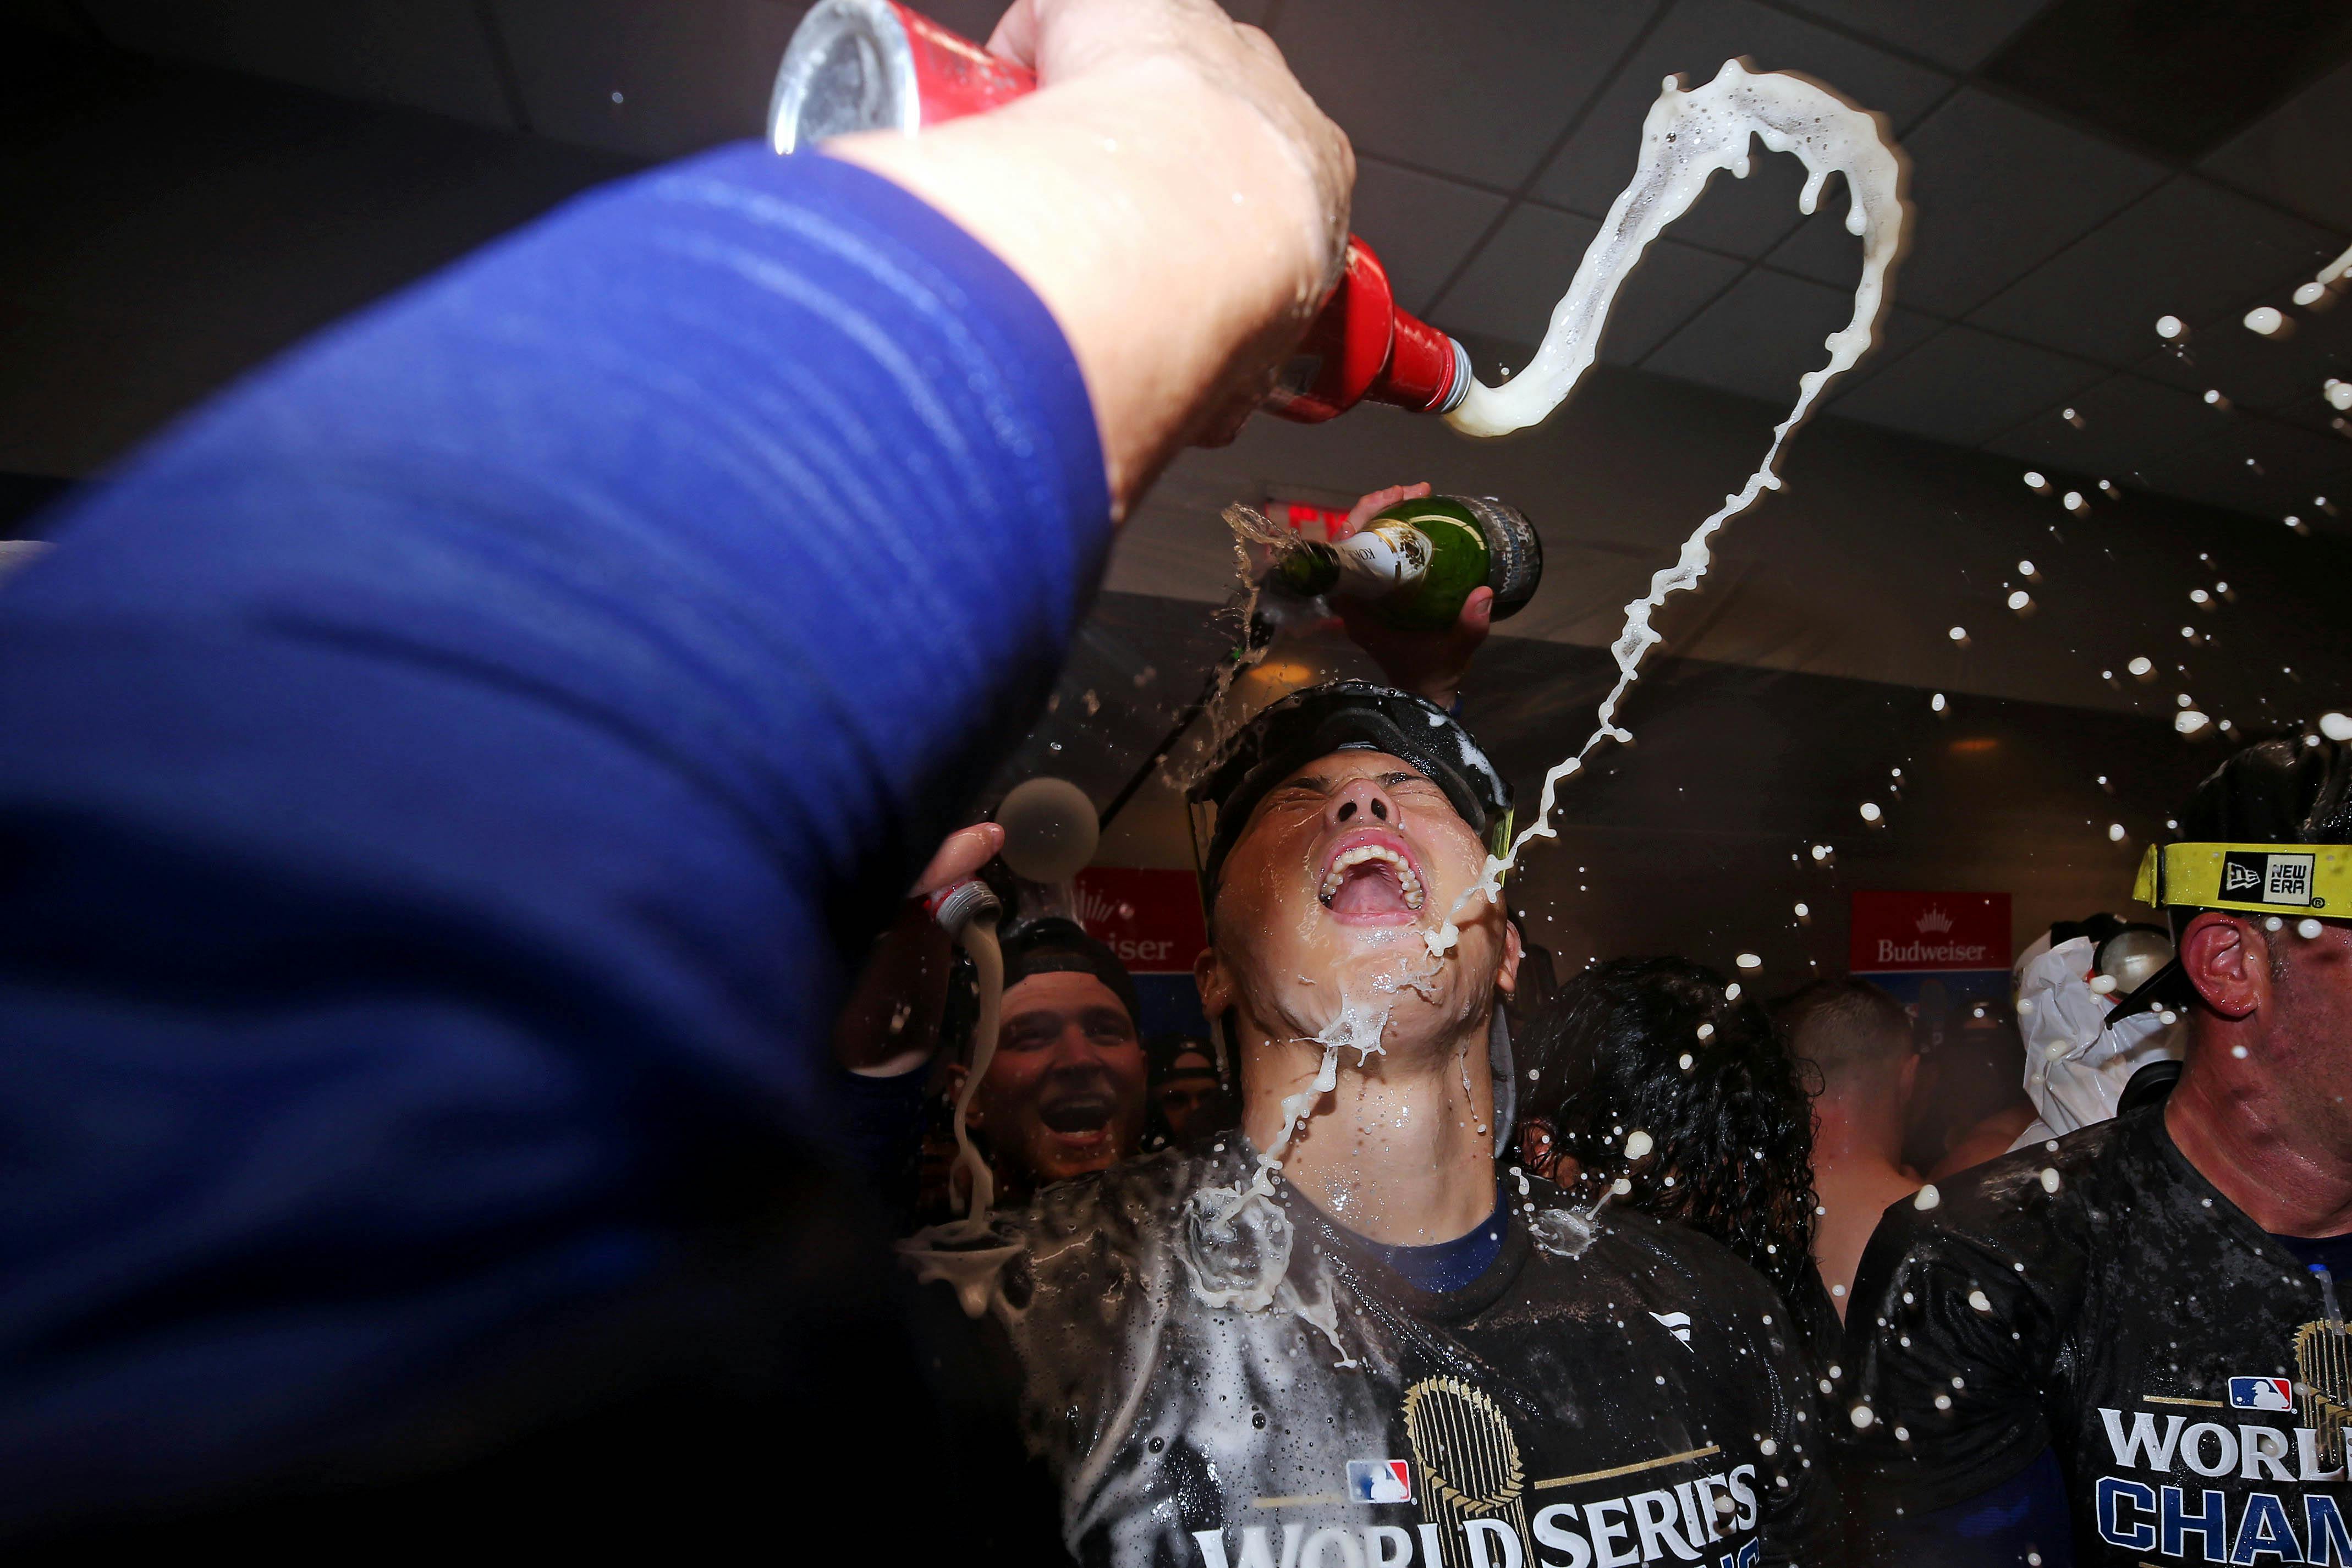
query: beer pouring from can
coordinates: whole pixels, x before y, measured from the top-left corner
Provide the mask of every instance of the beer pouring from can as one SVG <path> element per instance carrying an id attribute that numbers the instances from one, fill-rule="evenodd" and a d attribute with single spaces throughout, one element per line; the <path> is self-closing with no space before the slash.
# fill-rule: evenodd
<path id="1" fill-rule="evenodd" d="M 894 129 L 907 133 L 994 108 L 1035 89 L 1035 76 L 893 0 L 821 0 L 794 31 L 778 73 L 770 110 L 771 142 L 780 154 L 853 131 Z M 1447 413 L 1460 403 L 1473 381 L 1467 354 L 1459 342 L 1398 308 L 1384 267 L 1369 246 L 1351 234 L 1339 282 L 1281 374 L 1265 407 L 1298 423 L 1320 423 L 1368 400 L 1429 413 Z"/>

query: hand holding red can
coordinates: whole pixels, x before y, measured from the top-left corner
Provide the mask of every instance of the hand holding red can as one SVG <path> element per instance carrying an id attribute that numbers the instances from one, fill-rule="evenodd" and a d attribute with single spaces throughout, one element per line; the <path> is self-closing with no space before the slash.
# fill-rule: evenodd
<path id="1" fill-rule="evenodd" d="M 907 134 L 1003 106 L 1063 77 L 1179 54 L 1197 71 L 1225 82 L 1256 112 L 1288 129 L 1293 143 L 1309 150 L 1314 181 L 1328 210 L 1339 213 L 1353 172 L 1335 158 L 1312 156 L 1330 128 L 1292 81 L 1270 39 L 1255 28 L 1236 26 L 1171 26 L 1150 7 L 1054 0 L 1020 0 L 1003 18 L 987 50 L 889 0 L 824 0 L 798 31 L 780 72 L 772 113 L 772 136 L 780 152 L 855 131 L 891 128 Z M 1350 235 L 1313 321 L 1257 400 L 1286 418 L 1310 423 L 1328 419 L 1366 399 L 1441 413 L 1457 404 L 1471 381 L 1466 353 L 1452 340 L 1397 308 L 1384 268 L 1370 247 Z M 1214 11 L 1203 4 L 1161 9 Z"/>

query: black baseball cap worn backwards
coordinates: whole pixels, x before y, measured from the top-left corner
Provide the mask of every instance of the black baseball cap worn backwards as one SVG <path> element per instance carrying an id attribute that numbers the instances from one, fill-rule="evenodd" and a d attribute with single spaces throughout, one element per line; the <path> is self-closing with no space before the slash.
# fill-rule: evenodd
<path id="1" fill-rule="evenodd" d="M 1206 840 L 1201 863 L 1204 904 L 1212 905 L 1222 865 L 1256 806 L 1270 790 L 1317 759 L 1344 750 L 1372 750 L 1398 757 L 1440 787 L 1457 813 L 1496 854 L 1509 841 L 1513 817 L 1512 790 L 1465 727 L 1447 711 L 1413 694 L 1363 680 L 1342 680 L 1299 691 L 1266 706 L 1233 737 L 1189 793 L 1196 848 Z"/>

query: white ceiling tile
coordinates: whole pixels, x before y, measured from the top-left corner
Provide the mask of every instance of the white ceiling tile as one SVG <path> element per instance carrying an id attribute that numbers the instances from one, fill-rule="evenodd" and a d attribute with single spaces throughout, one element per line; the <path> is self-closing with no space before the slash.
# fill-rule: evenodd
<path id="1" fill-rule="evenodd" d="M 2271 519 L 2307 510 L 2314 492 L 2342 473 L 2352 443 L 2258 417 L 2241 418 L 2206 444 L 2168 452 L 2143 465 L 2138 476 L 2151 489 Z"/>
<path id="2" fill-rule="evenodd" d="M 2352 63 L 2337 68 L 2207 157 L 2200 166 L 2210 173 L 2281 202 L 2340 230 L 2352 231 Z"/>
<path id="3" fill-rule="evenodd" d="M 1361 150 L 1498 187 L 1516 188 L 1527 178 L 1655 8 L 1655 0 L 1485 0 L 1474 5 L 1440 5 L 1429 0 L 1288 0 L 1278 15 L 1272 33 L 1300 80 Z"/>
<path id="4" fill-rule="evenodd" d="M 1599 98 L 1583 122 L 1537 183 L 1536 195 L 1589 216 L 1601 217 L 1635 172 L 1643 121 L 1668 74 L 1680 74 L 1690 87 L 1711 80 L 1728 58 L 1742 57 L 1755 68 L 1797 71 L 1824 82 L 1867 109 L 1885 114 L 1899 132 L 1951 88 L 1950 78 L 1887 55 L 1842 34 L 1746 0 L 1680 0 Z M 1761 256 L 1802 219 L 1795 204 L 1803 172 L 1795 157 L 1767 154 L 1759 148 L 1753 172 L 1745 183 L 1718 175 L 1706 198 L 1673 230 L 1678 239 L 1745 256 Z M 1843 193 L 1825 198 L 1822 210 L 1843 214 Z"/>
<path id="5" fill-rule="evenodd" d="M 1963 315 L 2159 183 L 2167 172 L 2160 164 L 2075 131 L 1977 89 L 1965 87 L 1903 140 L 1912 165 L 1909 193 L 1915 210 L 1909 247 L 1896 277 L 1897 298 L 1937 314 Z M 1846 285 L 1858 268 L 1858 244 L 1835 225 L 1809 224 L 1772 252 L 1773 265 L 1823 281 Z"/>
<path id="6" fill-rule="evenodd" d="M 2052 471 L 2094 480 L 2106 476 L 2120 482 L 2139 466 L 2161 454 L 2210 441 L 2218 433 L 2217 415 L 2191 392 L 2125 372 L 2074 395 L 2063 403 L 2053 404 L 1988 444 L 1988 449 Z M 2078 423 L 2064 420 L 2065 408 L 2073 408 Z"/>
<path id="7" fill-rule="evenodd" d="M 2154 341 L 2153 322 L 2166 313 L 2200 323 L 2275 280 L 2315 272 L 2338 248 L 2325 231 L 2189 174 L 2174 177 L 2022 278 L 1967 318 L 1973 322 L 2117 365 L 2142 360 Z"/>
<path id="8" fill-rule="evenodd" d="M 1543 207 L 1522 204 L 1431 312 L 1437 326 L 1526 345 L 1539 340 L 1597 226 L 1594 221 Z M 1654 244 L 1621 294 L 1603 333 L 1600 359 L 1618 364 L 1634 363 L 1739 274 L 1742 263 L 1663 239 Z"/>
<path id="9" fill-rule="evenodd" d="M 1784 405 L 1794 403 L 1801 374 L 1825 365 L 1830 355 L 1823 340 L 1848 323 L 1855 305 L 1852 293 L 1759 267 L 1685 324 L 1642 363 L 1645 370 Z M 1916 331 L 1927 327 L 1921 319 L 1912 318 Z"/>
<path id="10" fill-rule="evenodd" d="M 1507 204 L 1503 197 L 1438 177 L 1403 169 L 1367 155 L 1359 155 L 1351 225 L 1384 263 L 1399 301 L 1419 314 Z"/>
<path id="11" fill-rule="evenodd" d="M 2061 398 L 2069 397 L 2104 378 L 2105 372 L 2096 365 L 1955 325 L 1936 335 L 1832 404 L 1839 414 L 1967 446 L 1984 442 Z"/>
<path id="12" fill-rule="evenodd" d="M 2149 346 L 2138 367 L 2144 374 L 2195 392 L 2216 389 L 2238 407 L 2287 414 L 2302 423 L 2323 425 L 2333 412 L 2323 402 L 2323 382 L 2352 367 L 2352 309 L 2330 296 L 2331 308 L 2314 312 L 2292 306 L 2289 277 L 2275 288 L 2241 297 L 2200 320 L 2185 342 L 2167 347 L 2149 330 L 2143 340 Z M 2242 324 L 2247 307 L 2264 302 L 2281 309 L 2291 324 L 2291 330 L 2265 339 Z"/>
<path id="13" fill-rule="evenodd" d="M 671 157 L 729 140 L 763 135 L 766 106 L 783 49 L 805 6 L 779 0 L 697 0 L 693 5 L 644 5 L 626 0 L 493 0 L 535 131 L 551 137 L 653 159 Z"/>
<path id="14" fill-rule="evenodd" d="M 209 0 L 193 5 L 173 0 L 86 0 L 82 8 L 110 41 L 125 49 L 208 64 L 278 79 L 345 97 L 394 103 L 503 129 L 514 127 L 478 17 L 467 0 L 351 0 L 327 6 L 302 0 Z"/>
<path id="15" fill-rule="evenodd" d="M 1894 47 L 1916 53 L 1953 70 L 1969 70 L 1982 62 L 2049 2 L 2045 0 L 1789 0 L 1796 8 L 1843 26 Z"/>

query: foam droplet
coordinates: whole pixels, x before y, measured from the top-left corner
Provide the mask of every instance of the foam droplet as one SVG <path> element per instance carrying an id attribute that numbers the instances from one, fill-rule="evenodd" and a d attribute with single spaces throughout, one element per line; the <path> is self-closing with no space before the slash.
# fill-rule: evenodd
<path id="1" fill-rule="evenodd" d="M 2284 314 L 2274 307 L 2262 305 L 2248 312 L 2243 319 L 2243 325 L 2252 331 L 2266 337 L 2275 334 L 2284 323 Z"/>
<path id="2" fill-rule="evenodd" d="M 1859 806 L 1859 814 L 1864 821 L 1874 824 L 1883 819 L 1883 810 L 1874 802 L 1865 801 Z"/>
<path id="3" fill-rule="evenodd" d="M 2329 739 L 2340 742 L 2352 741 L 2352 717 L 2339 711 L 2331 711 L 2321 715 L 2317 724 L 2321 734 Z"/>
<path id="4" fill-rule="evenodd" d="M 2110 824 L 2106 833 L 2111 841 L 2119 842 L 2125 840 L 2127 835 L 2125 826 L 2119 822 Z"/>
<path id="5" fill-rule="evenodd" d="M 2320 920 L 2310 917 L 2306 917 L 2298 922 L 2297 934 L 2305 940 L 2315 940 L 2321 936 L 2324 928 Z"/>
<path id="6" fill-rule="evenodd" d="M 1742 952 L 1736 956 L 1735 964 L 1740 970 L 1751 972 L 1760 969 L 1763 962 L 1760 956 L 1753 953 Z"/>
<path id="7" fill-rule="evenodd" d="M 2186 329 L 2184 322 L 2177 316 L 2168 314 L 2158 318 L 2155 329 L 2159 337 L 2168 340 L 2176 340 L 2184 335 Z"/>
<path id="8" fill-rule="evenodd" d="M 1915 1208 L 1921 1211 L 1929 1211 L 1939 1206 L 1941 1194 L 1934 1184 L 1926 1184 L 1919 1188 L 1913 1200 Z"/>

